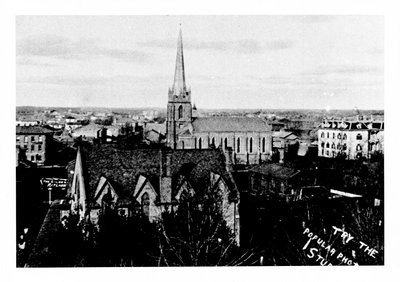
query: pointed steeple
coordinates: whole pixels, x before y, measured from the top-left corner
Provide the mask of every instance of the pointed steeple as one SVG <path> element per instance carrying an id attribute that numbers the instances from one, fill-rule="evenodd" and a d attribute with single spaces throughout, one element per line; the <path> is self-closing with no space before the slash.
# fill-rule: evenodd
<path id="1" fill-rule="evenodd" d="M 78 147 L 74 173 L 72 185 L 73 201 L 73 205 L 72 209 L 78 213 L 80 217 L 80 219 L 84 218 L 84 217 L 86 213 L 86 195 L 84 178 L 83 173 L 83 168 L 80 147 Z"/>
<path id="2" fill-rule="evenodd" d="M 174 81 L 172 88 L 173 94 L 177 96 L 182 93 L 186 93 L 185 75 L 184 66 L 183 48 L 182 37 L 182 31 L 180 27 L 177 46 L 177 52 L 176 63 Z"/>

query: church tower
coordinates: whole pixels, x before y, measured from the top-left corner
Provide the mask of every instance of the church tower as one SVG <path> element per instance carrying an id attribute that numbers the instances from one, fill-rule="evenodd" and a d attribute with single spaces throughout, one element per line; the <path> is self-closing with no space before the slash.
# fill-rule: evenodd
<path id="1" fill-rule="evenodd" d="M 168 92 L 167 118 L 166 125 L 167 146 L 176 149 L 177 147 L 177 134 L 179 133 L 180 129 L 185 127 L 192 122 L 191 90 L 186 87 L 185 79 L 184 62 L 183 52 L 182 33 L 180 28 L 178 39 L 177 52 L 174 81 L 172 86 Z"/>

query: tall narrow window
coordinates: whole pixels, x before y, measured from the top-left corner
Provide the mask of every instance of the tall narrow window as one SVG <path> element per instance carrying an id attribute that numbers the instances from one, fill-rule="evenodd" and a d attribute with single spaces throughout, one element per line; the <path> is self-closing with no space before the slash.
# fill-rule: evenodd
<path id="1" fill-rule="evenodd" d="M 333 133 L 332 136 L 333 139 L 335 139 L 335 133 Z"/>
<path id="2" fill-rule="evenodd" d="M 199 138 L 198 145 L 199 145 L 198 148 L 201 149 L 202 149 L 202 138 Z"/>
<path id="3" fill-rule="evenodd" d="M 324 132 L 321 133 L 321 138 L 324 138 Z"/>
<path id="4" fill-rule="evenodd" d="M 251 136 L 249 143 L 249 152 L 252 153 L 253 151 L 253 139 Z"/>
<path id="5" fill-rule="evenodd" d="M 240 153 L 240 138 L 237 138 L 237 153 Z"/>
<path id="6" fill-rule="evenodd" d="M 347 140 L 347 136 L 345 132 L 343 135 L 343 140 Z"/>
<path id="7" fill-rule="evenodd" d="M 181 119 L 183 116 L 183 108 L 181 104 L 178 109 L 178 119 Z"/>
<path id="8" fill-rule="evenodd" d="M 185 146 L 184 145 L 184 141 L 181 141 L 181 146 L 183 150 Z"/>
<path id="9" fill-rule="evenodd" d="M 28 141 L 28 136 L 25 136 L 24 138 L 24 142 L 27 143 Z"/>
<path id="10" fill-rule="evenodd" d="M 149 216 L 149 211 L 150 201 L 149 196 L 147 192 L 146 192 L 142 195 L 141 199 L 142 209 L 143 214 L 147 217 Z"/>
<path id="11" fill-rule="evenodd" d="M 330 145 L 327 141 L 326 146 L 326 148 L 330 148 Z"/>
<path id="12" fill-rule="evenodd" d="M 213 136 L 211 144 L 214 146 L 215 146 L 215 138 Z"/>
<path id="13" fill-rule="evenodd" d="M 336 148 L 334 143 L 332 143 L 332 149 L 335 149 Z"/>
<path id="14" fill-rule="evenodd" d="M 329 132 L 327 132 L 327 138 L 329 138 Z"/>
<path id="15" fill-rule="evenodd" d="M 262 151 L 264 154 L 265 150 L 265 137 L 263 137 L 262 142 Z"/>
<path id="16" fill-rule="evenodd" d="M 39 137 L 39 141 L 38 139 L 39 142 L 43 142 L 43 136 L 41 134 Z"/>
<path id="17" fill-rule="evenodd" d="M 342 134 L 338 133 L 337 138 L 340 139 L 341 139 L 341 135 Z"/>
<path id="18" fill-rule="evenodd" d="M 224 148 L 226 149 L 228 147 L 227 138 L 225 138 L 224 141 Z"/>

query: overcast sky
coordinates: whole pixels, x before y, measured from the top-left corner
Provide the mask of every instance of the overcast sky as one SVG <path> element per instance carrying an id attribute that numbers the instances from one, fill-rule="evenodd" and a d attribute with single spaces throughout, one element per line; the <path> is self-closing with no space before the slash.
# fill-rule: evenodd
<path id="1" fill-rule="evenodd" d="M 182 26 L 186 81 L 192 91 L 192 98 L 198 108 L 215 108 L 354 109 L 384 109 L 384 60 L 383 47 L 384 21 L 382 16 L 18 16 L 16 20 L 17 105 L 82 107 L 87 106 L 112 107 L 166 107 L 168 89 L 173 82 L 179 22 Z"/>

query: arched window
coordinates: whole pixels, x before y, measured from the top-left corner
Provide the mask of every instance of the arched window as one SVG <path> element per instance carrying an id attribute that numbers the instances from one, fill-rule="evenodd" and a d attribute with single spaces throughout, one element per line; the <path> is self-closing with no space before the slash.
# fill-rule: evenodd
<path id="1" fill-rule="evenodd" d="M 142 209 L 143 214 L 147 217 L 149 216 L 149 212 L 150 200 L 149 196 L 147 192 L 146 192 L 142 195 L 141 199 Z"/>
<path id="2" fill-rule="evenodd" d="M 362 140 L 362 136 L 360 133 L 358 135 L 357 133 L 356 140 Z"/>
<path id="3" fill-rule="evenodd" d="M 228 147 L 227 138 L 225 138 L 224 141 L 224 148 L 226 149 Z"/>
<path id="4" fill-rule="evenodd" d="M 213 136 L 211 143 L 214 147 L 215 145 L 215 138 Z"/>
<path id="5" fill-rule="evenodd" d="M 359 143 L 356 147 L 357 152 L 358 151 L 362 150 L 362 147 Z"/>
<path id="6" fill-rule="evenodd" d="M 237 138 L 237 153 L 240 153 L 240 138 Z"/>
<path id="7" fill-rule="evenodd" d="M 330 148 L 330 145 L 327 141 L 326 146 L 326 148 Z"/>
<path id="8" fill-rule="evenodd" d="M 324 138 L 324 132 L 321 133 L 321 138 Z"/>
<path id="9" fill-rule="evenodd" d="M 253 139 L 251 136 L 249 143 L 249 152 L 252 153 L 253 151 Z"/>
<path id="10" fill-rule="evenodd" d="M 338 133 L 337 138 L 340 139 L 341 139 L 341 135 L 342 134 Z"/>
<path id="11" fill-rule="evenodd" d="M 183 108 L 181 104 L 178 109 L 178 119 L 181 119 L 183 116 Z"/>
<path id="12" fill-rule="evenodd" d="M 332 143 L 332 147 L 330 148 L 335 149 L 336 149 L 335 145 L 336 144 Z"/>
<path id="13" fill-rule="evenodd" d="M 263 137 L 262 142 L 262 151 L 264 154 L 265 150 L 265 137 Z"/>
<path id="14" fill-rule="evenodd" d="M 347 150 L 347 145 L 345 144 L 343 144 L 343 150 Z"/>
<path id="15" fill-rule="evenodd" d="M 345 132 L 343 135 L 343 140 L 347 140 L 347 134 Z"/>
<path id="16" fill-rule="evenodd" d="M 200 149 L 202 149 L 202 138 L 199 138 L 198 143 L 199 146 L 197 147 Z"/>

